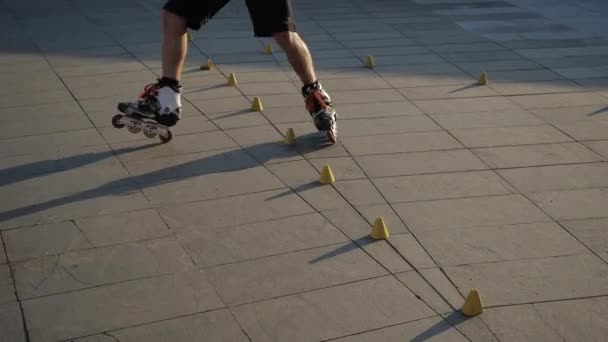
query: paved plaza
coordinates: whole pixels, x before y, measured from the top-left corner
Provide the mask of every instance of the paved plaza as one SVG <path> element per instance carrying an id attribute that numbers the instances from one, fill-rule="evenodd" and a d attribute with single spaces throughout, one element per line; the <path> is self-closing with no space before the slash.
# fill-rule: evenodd
<path id="1" fill-rule="evenodd" d="M 320 80 L 331 95 L 339 114 L 339 142 L 324 146 L 304 106 L 299 80 L 275 42 L 253 37 L 245 1 L 234 0 L 202 30 L 193 32 L 184 75 L 183 116 L 169 144 L 111 126 L 118 101 L 133 100 L 160 75 L 160 9 L 165 0 L 0 0 L 0 341 L 157 342 L 215 342 L 592 341 L 608 341 L 608 1 L 595 0 L 293 0 L 297 26 L 313 55 Z M 460 311 L 471 289 L 480 291 L 484 312 L 469 318 Z M 381 216 L 388 227 L 389 239 L 370 239 L 373 223 Z M 336 183 L 320 184 L 320 172 L 329 164 Z M 285 144 L 283 137 L 290 128 L 295 131 L 296 145 Z M 262 100 L 263 111 L 252 110 L 255 96 Z M 230 73 L 236 74 L 237 86 L 226 84 Z M 216 65 L 208 71 L 200 69 L 210 60 Z M 485 71 L 488 83 L 478 82 Z M 275 52 L 264 53 L 269 42 Z M 370 55 L 376 66 L 366 66 Z"/>

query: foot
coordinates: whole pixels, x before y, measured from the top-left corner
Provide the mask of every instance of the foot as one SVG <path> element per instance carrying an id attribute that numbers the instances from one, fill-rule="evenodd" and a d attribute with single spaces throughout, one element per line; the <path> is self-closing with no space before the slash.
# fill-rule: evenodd
<path id="1" fill-rule="evenodd" d="M 143 92 L 137 101 L 133 102 L 123 102 L 118 104 L 118 110 L 127 115 L 137 117 L 141 117 L 153 120 L 165 126 L 173 126 L 180 120 L 181 102 L 181 86 L 173 87 L 163 83 L 161 79 L 157 83 L 146 86 Z"/>
<path id="2" fill-rule="evenodd" d="M 335 143 L 337 138 L 337 114 L 334 108 L 333 109 L 331 98 L 323 88 L 321 84 L 317 81 L 311 85 L 302 88 L 302 93 L 305 98 L 306 109 L 308 110 L 313 120 L 317 130 L 325 132 L 329 140 L 333 143 Z"/>

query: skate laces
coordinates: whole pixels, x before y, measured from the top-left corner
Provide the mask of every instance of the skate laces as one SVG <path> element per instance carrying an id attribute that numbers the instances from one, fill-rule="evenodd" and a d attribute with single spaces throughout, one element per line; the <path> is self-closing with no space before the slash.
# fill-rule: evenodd
<path id="1" fill-rule="evenodd" d="M 148 99 L 149 97 L 158 95 L 158 89 L 160 88 L 159 83 L 155 83 L 145 86 L 144 90 L 138 99 L 143 100 Z"/>
<path id="2" fill-rule="evenodd" d="M 327 108 L 328 106 L 322 93 L 318 90 L 314 90 L 306 96 L 305 101 L 306 109 L 311 113 L 317 113 Z"/>

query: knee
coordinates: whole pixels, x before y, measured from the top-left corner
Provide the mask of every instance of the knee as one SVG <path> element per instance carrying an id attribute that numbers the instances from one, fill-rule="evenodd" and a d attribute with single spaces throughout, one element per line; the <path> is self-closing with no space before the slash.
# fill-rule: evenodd
<path id="1" fill-rule="evenodd" d="M 295 47 L 299 44 L 299 38 L 297 34 L 298 33 L 287 31 L 283 32 L 280 32 L 273 34 L 273 38 L 282 49 L 287 49 Z"/>
<path id="2" fill-rule="evenodd" d="M 166 33 L 180 35 L 185 34 L 187 30 L 186 23 L 186 19 L 173 13 L 163 9 L 162 16 L 162 22 L 163 32 Z"/>

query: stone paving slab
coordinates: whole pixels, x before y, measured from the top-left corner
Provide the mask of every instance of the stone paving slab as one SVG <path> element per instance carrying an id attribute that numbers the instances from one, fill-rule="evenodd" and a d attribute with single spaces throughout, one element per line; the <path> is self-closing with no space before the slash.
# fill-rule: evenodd
<path id="1" fill-rule="evenodd" d="M 169 145 L 110 126 L 117 102 L 130 99 L 161 75 L 161 2 L 121 1 L 89 2 L 28 0 L 19 2 L 0 1 L 0 98 L 0 227 L 0 341 L 239 341 L 356 341 L 435 340 L 506 341 L 601 340 L 606 334 L 608 248 L 606 242 L 606 161 L 608 157 L 608 26 L 603 22 L 608 7 L 598 0 L 504 1 L 421 0 L 360 2 L 337 0 L 322 8 L 309 0 L 293 0 L 298 27 L 314 57 L 317 77 L 329 92 L 338 110 L 340 137 L 335 146 L 322 146 L 303 103 L 299 79 L 283 51 L 269 38 L 254 38 L 245 2 L 232 0 L 201 31 L 192 31 L 183 77 L 182 118 Z M 469 319 L 458 312 L 469 290 L 478 287 L 486 306 L 483 315 Z M 391 236 L 383 242 L 368 237 L 376 218 L 383 217 Z M 330 165 L 338 181 L 328 186 L 318 183 L 323 166 Z M 282 143 L 289 127 L 296 131 L 296 146 Z M 260 96 L 265 109 L 252 111 L 253 96 Z M 238 86 L 226 84 L 231 71 L 237 73 Z M 216 62 L 213 70 L 199 70 L 209 58 Z M 488 72 L 488 85 L 477 84 L 482 71 Z M 365 67 L 369 55 L 374 56 L 375 68 Z M 265 55 L 263 48 L 270 42 L 275 51 Z"/>

